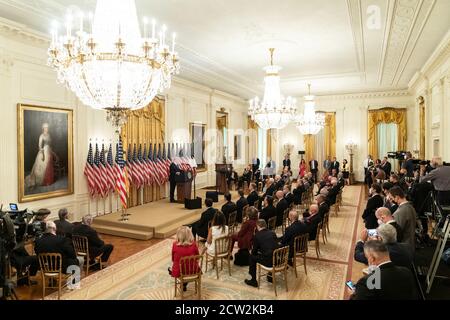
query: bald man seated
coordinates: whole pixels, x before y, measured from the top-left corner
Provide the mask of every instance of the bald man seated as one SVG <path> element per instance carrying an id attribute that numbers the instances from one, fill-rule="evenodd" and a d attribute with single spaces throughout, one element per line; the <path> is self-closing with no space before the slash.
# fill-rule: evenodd
<path id="1" fill-rule="evenodd" d="M 289 215 L 289 219 L 291 223 L 289 227 L 287 227 L 283 236 L 279 239 L 282 247 L 289 245 L 289 260 L 288 264 L 292 266 L 292 261 L 294 254 L 294 239 L 298 236 L 308 233 L 308 226 L 304 223 L 299 220 L 299 213 L 295 210 L 290 210 Z"/>

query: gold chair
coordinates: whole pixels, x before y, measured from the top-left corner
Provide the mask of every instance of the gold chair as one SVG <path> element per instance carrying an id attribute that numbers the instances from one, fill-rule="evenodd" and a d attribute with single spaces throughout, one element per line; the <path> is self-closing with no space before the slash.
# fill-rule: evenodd
<path id="1" fill-rule="evenodd" d="M 330 212 L 334 212 L 335 216 L 338 216 L 338 210 L 339 212 L 338 205 L 336 203 L 331 206 L 330 207 Z"/>
<path id="2" fill-rule="evenodd" d="M 223 269 L 223 259 L 226 259 L 228 266 L 229 274 L 231 277 L 231 266 L 230 261 L 231 249 L 231 236 L 224 236 L 214 240 L 215 251 L 214 255 L 210 255 L 206 250 L 206 273 L 208 270 L 208 263 L 211 262 L 213 263 L 213 268 L 216 267 L 216 271 L 217 279 L 219 278 L 218 262 L 220 258 L 221 270 Z"/>
<path id="3" fill-rule="evenodd" d="M 84 258 L 86 265 L 86 276 L 88 276 L 90 267 L 99 264 L 101 270 L 102 268 L 103 270 L 103 263 L 101 259 L 102 255 L 103 254 L 101 254 L 94 258 L 94 262 L 92 264 L 89 254 L 89 243 L 87 237 L 73 235 L 72 238 L 73 245 L 77 256 L 80 256 Z"/>
<path id="4" fill-rule="evenodd" d="M 314 241 L 315 241 L 315 248 L 317 257 L 318 259 L 321 253 L 320 250 L 320 233 L 322 229 L 323 231 L 323 224 L 324 223 L 320 222 L 317 227 L 316 232 L 316 237 Z"/>
<path id="5" fill-rule="evenodd" d="M 294 240 L 294 254 L 293 261 L 294 269 L 296 277 L 298 277 L 297 272 L 297 258 L 303 258 L 303 262 L 305 271 L 305 274 L 307 274 L 306 261 L 306 255 L 308 251 L 308 243 L 309 235 L 308 233 L 295 237 Z"/>
<path id="6" fill-rule="evenodd" d="M 230 213 L 228 219 L 228 224 L 229 234 L 233 234 L 235 230 L 236 224 L 237 211 L 234 211 Z"/>
<path id="7" fill-rule="evenodd" d="M 291 209 L 289 208 L 285 210 L 283 214 L 282 227 L 282 233 L 284 234 L 286 229 L 286 225 L 290 226 L 289 213 Z"/>
<path id="8" fill-rule="evenodd" d="M 329 234 L 330 234 L 329 223 L 329 212 L 326 212 L 323 219 L 323 227 L 328 233 Z"/>
<path id="9" fill-rule="evenodd" d="M 276 230 L 276 223 L 277 217 L 275 216 L 273 217 L 271 217 L 268 221 L 268 229 L 274 231 Z"/>
<path id="10" fill-rule="evenodd" d="M 177 278 L 175 278 L 175 298 L 177 295 L 177 291 L 179 291 L 181 295 L 181 299 L 184 299 L 184 289 L 183 291 L 184 284 L 187 284 L 193 282 L 195 283 L 195 293 L 197 293 L 199 299 L 201 299 L 201 282 L 203 259 L 203 255 L 197 255 L 195 256 L 190 256 L 184 257 L 180 259 L 180 276 Z"/>
<path id="11" fill-rule="evenodd" d="M 273 258 L 272 267 L 268 267 L 258 263 L 257 265 L 258 275 L 258 290 L 260 287 L 261 276 L 264 275 L 268 276 L 271 275 L 272 277 L 272 281 L 273 287 L 275 291 L 275 296 L 277 296 L 276 281 L 276 273 L 280 273 L 284 274 L 286 288 L 286 292 L 288 291 L 287 274 L 288 259 L 289 245 L 281 248 L 274 250 L 273 254 Z M 262 274 L 261 273 L 262 270 L 266 271 L 266 273 Z"/>
<path id="12" fill-rule="evenodd" d="M 38 259 L 40 267 L 41 274 L 42 280 L 42 298 L 44 301 L 45 297 L 46 289 L 58 289 L 58 300 L 60 299 L 61 293 L 63 287 L 67 286 L 67 280 L 71 275 L 63 273 L 62 266 L 62 255 L 58 253 L 42 253 L 38 255 Z M 51 280 L 48 286 L 46 282 L 47 278 Z M 66 280 L 66 284 L 63 284 L 63 280 Z M 56 281 L 57 282 L 57 286 L 53 283 Z"/>

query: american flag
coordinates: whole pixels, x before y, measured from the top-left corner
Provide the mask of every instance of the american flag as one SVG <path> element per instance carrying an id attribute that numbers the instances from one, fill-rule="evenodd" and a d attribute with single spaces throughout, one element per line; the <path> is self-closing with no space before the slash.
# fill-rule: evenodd
<path id="1" fill-rule="evenodd" d="M 165 177 L 164 174 L 164 167 L 160 159 L 160 147 L 158 151 L 157 152 L 157 147 L 155 143 L 154 147 L 153 158 L 154 161 L 153 162 L 155 167 L 155 171 L 157 176 L 157 181 L 158 185 L 162 185 L 164 182 Z"/>
<path id="2" fill-rule="evenodd" d="M 128 182 L 127 173 L 125 162 L 123 158 L 123 148 L 121 139 L 119 139 L 119 143 L 117 145 L 117 149 L 115 162 L 116 162 L 115 168 L 116 174 L 116 189 L 119 195 L 120 200 L 123 208 L 126 209 L 127 207 Z"/>
<path id="3" fill-rule="evenodd" d="M 149 147 L 147 157 L 147 166 L 149 170 L 150 178 L 151 183 L 152 185 L 157 183 L 157 177 L 155 169 L 155 165 L 153 161 L 153 157 L 152 144 L 150 144 Z"/>
<path id="4" fill-rule="evenodd" d="M 144 142 L 144 146 L 142 158 L 142 165 L 144 172 L 144 184 L 147 186 L 151 184 L 151 178 L 148 165 L 147 156 L 147 147 L 145 143 Z"/>
<path id="5" fill-rule="evenodd" d="M 93 165 L 94 165 L 93 158 L 93 154 L 92 145 L 90 142 L 89 147 L 89 149 L 86 164 L 84 170 L 84 175 L 86 176 L 88 184 L 88 190 L 91 197 L 95 195 L 96 191 L 95 176 Z"/>
<path id="6" fill-rule="evenodd" d="M 115 173 L 113 159 L 113 155 L 112 144 L 110 144 L 110 145 L 107 157 L 106 166 L 106 170 L 108 181 L 109 187 L 109 191 L 114 192 L 115 188 L 116 181 L 115 180 Z"/>
<path id="7" fill-rule="evenodd" d="M 137 154 L 136 144 L 134 144 L 133 151 L 132 165 L 133 171 L 132 170 L 133 177 L 133 181 L 136 188 L 140 188 L 142 184 L 142 180 L 143 178 L 140 166 L 138 159 Z"/>
<path id="8" fill-rule="evenodd" d="M 140 177 L 140 187 L 143 187 L 146 183 L 147 180 L 146 175 L 145 165 L 143 161 L 142 152 L 142 146 L 140 143 L 139 145 L 137 157 L 137 161 L 134 163 L 137 164 L 138 170 Z"/>
<path id="9" fill-rule="evenodd" d="M 100 155 L 100 166 L 99 166 L 102 182 L 103 187 L 102 192 L 102 196 L 104 197 L 108 195 L 110 188 L 107 171 L 105 157 L 105 151 L 104 144 L 102 144 L 102 147 Z"/>
<path id="10" fill-rule="evenodd" d="M 129 185 L 132 185 L 134 183 L 133 178 L 133 167 L 132 154 L 131 143 L 128 147 L 127 152 L 127 157 L 126 168 L 128 181 Z"/>
<path id="11" fill-rule="evenodd" d="M 96 191 L 97 195 L 103 196 L 103 191 L 105 187 L 104 186 L 102 176 L 102 172 L 100 160 L 100 154 L 98 146 L 98 144 L 96 144 L 96 149 L 94 159 L 94 167 L 93 165 L 94 171 L 95 181 L 96 187 Z"/>
<path id="12" fill-rule="evenodd" d="M 166 155 L 166 147 L 164 143 L 163 145 L 163 153 L 162 157 L 165 168 L 165 182 L 167 182 L 169 181 L 170 169 L 171 160 L 170 159 L 170 149 L 168 146 L 168 155 Z"/>

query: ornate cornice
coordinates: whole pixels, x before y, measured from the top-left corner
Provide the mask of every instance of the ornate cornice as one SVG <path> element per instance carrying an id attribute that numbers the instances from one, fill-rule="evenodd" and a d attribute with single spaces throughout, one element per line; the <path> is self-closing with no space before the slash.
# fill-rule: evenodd
<path id="1" fill-rule="evenodd" d="M 399 97 L 406 97 L 411 96 L 410 92 L 406 89 L 404 90 L 382 91 L 367 92 L 353 93 L 335 95 L 331 95 L 317 96 L 318 99 L 331 99 L 335 100 L 352 99 L 365 99 L 376 98 Z"/>
<path id="2" fill-rule="evenodd" d="M 24 25 L 0 17 L 0 35 L 13 38 L 24 42 L 28 44 L 32 41 L 32 44 L 37 45 L 44 47 L 48 46 L 50 42 L 49 36 L 39 32 L 31 29 Z"/>

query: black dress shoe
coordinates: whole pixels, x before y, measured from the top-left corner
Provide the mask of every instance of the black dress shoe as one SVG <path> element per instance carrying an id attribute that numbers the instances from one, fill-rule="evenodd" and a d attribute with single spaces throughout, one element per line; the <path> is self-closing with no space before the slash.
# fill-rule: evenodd
<path id="1" fill-rule="evenodd" d="M 246 278 L 245 282 L 247 285 L 255 287 L 258 287 L 258 285 L 257 281 L 252 279 L 251 280 L 247 280 Z"/>
<path id="2" fill-rule="evenodd" d="M 187 290 L 187 285 L 189 284 L 185 283 L 183 285 L 183 291 L 186 292 Z"/>

